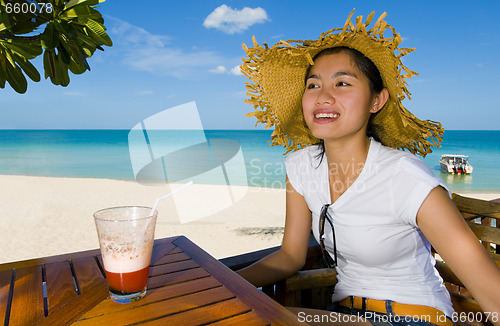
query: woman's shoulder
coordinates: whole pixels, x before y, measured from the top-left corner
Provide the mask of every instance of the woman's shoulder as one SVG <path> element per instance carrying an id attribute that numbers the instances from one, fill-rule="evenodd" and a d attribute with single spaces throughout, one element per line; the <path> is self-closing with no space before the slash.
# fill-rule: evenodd
<path id="1" fill-rule="evenodd" d="M 286 172 L 289 180 L 294 189 L 300 194 L 304 196 L 309 192 L 304 190 L 312 187 L 308 186 L 311 182 L 313 183 L 317 181 L 322 169 L 318 169 L 323 161 L 324 162 L 326 158 L 322 158 L 322 150 L 316 145 L 312 145 L 305 148 L 301 149 L 289 154 L 285 159 Z"/>
<path id="2" fill-rule="evenodd" d="M 408 170 L 421 169 L 426 170 L 426 172 L 430 170 L 423 160 L 415 155 L 409 152 L 381 145 L 379 151 L 378 159 L 378 163 L 381 164 Z"/>
<path id="3" fill-rule="evenodd" d="M 391 173 L 395 178 L 403 178 L 400 180 L 408 180 L 409 177 L 415 180 L 426 183 L 435 185 L 438 184 L 445 185 L 438 177 L 436 177 L 428 165 L 419 157 L 406 151 L 394 149 L 386 146 L 381 146 L 379 157 L 379 163 L 386 167 L 390 167 Z"/>

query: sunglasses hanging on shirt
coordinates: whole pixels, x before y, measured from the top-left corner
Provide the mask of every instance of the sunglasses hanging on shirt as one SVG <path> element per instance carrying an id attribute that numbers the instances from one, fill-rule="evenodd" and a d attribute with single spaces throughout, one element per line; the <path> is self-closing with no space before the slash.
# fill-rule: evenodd
<path id="1" fill-rule="evenodd" d="M 319 242 L 323 257 L 324 260 L 328 268 L 335 268 L 337 265 L 337 256 L 335 236 L 334 228 L 331 219 L 328 215 L 328 209 L 331 204 L 325 204 L 322 208 L 319 217 Z M 332 230 L 333 242 L 333 248 L 334 258 L 332 258 L 326 249 L 325 244 L 325 223 L 327 220 L 330 225 Z"/>

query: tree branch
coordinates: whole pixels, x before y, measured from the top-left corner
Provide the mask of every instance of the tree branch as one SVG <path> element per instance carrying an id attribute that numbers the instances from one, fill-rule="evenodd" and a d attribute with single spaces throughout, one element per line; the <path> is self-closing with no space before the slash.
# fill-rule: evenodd
<path id="1" fill-rule="evenodd" d="M 9 34 L 0 34 L 0 39 L 5 40 L 11 39 L 12 40 L 21 40 L 36 41 L 41 40 L 42 36 L 42 34 L 35 35 L 31 36 L 21 36 Z"/>

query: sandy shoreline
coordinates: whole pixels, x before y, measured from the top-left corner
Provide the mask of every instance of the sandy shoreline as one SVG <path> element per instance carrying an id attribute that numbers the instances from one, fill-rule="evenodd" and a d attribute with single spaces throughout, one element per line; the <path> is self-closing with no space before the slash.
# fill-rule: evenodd
<path id="1" fill-rule="evenodd" d="M 0 175 L 0 214 L 2 235 L 0 239 L 0 263 L 15 261 L 98 248 L 98 241 L 92 213 L 102 208 L 126 205 L 152 206 L 157 198 L 172 190 L 165 186 L 145 186 L 132 181 L 83 178 L 60 178 Z M 198 219 L 181 225 L 180 215 L 172 197 L 160 202 L 155 237 L 160 238 L 179 235 L 185 235 L 216 258 L 221 258 L 279 245 L 281 241 L 281 235 L 276 232 L 266 233 L 266 228 L 275 228 L 284 226 L 285 190 L 250 187 L 236 190 L 247 192 L 242 199 L 226 208 L 227 201 L 221 192 L 226 186 L 194 185 L 181 192 L 188 197 L 181 206 L 193 210 Z M 212 214 L 203 217 L 200 213 L 208 212 Z M 260 228 L 258 232 L 251 228 Z"/>
<path id="2" fill-rule="evenodd" d="M 123 181 L 102 179 L 37 177 L 0 175 L 0 212 L 2 236 L 0 242 L 0 263 L 29 259 L 98 248 L 97 236 L 92 215 L 97 210 L 108 207 L 127 205 L 151 206 L 157 198 L 172 190 L 164 186 L 144 186 L 132 181 Z M 155 237 L 160 238 L 179 235 L 185 235 L 216 258 L 221 258 L 262 249 L 280 244 L 285 212 L 285 190 L 253 187 L 235 187 L 227 197 L 228 188 L 224 186 L 194 185 L 184 191 L 184 196 L 163 200 L 158 207 L 159 212 Z M 495 193 L 468 193 L 462 195 L 489 200 L 500 197 L 500 191 Z M 181 223 L 187 213 L 183 213 L 180 206 L 193 213 L 197 220 Z"/>

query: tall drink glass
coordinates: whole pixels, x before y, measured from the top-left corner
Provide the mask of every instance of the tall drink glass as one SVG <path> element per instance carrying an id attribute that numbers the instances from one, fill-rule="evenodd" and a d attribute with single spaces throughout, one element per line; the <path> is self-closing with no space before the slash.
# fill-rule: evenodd
<path id="1" fill-rule="evenodd" d="M 126 206 L 109 208 L 97 211 L 94 215 L 106 277 L 111 297 L 117 303 L 128 303 L 136 301 L 145 296 L 152 252 L 157 214 L 156 209 L 152 215 L 150 207 Z"/>

